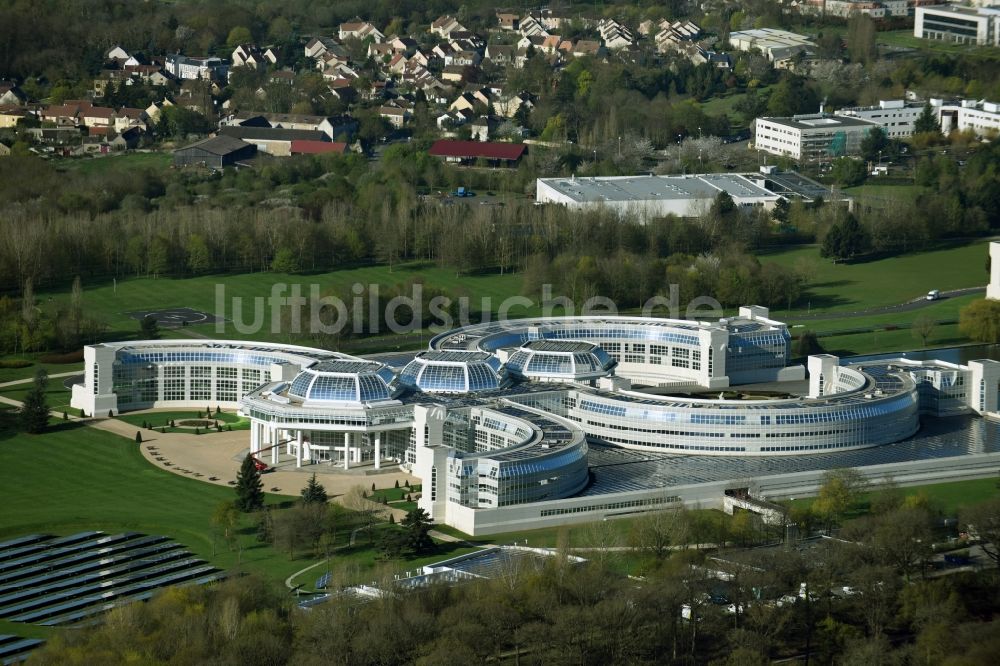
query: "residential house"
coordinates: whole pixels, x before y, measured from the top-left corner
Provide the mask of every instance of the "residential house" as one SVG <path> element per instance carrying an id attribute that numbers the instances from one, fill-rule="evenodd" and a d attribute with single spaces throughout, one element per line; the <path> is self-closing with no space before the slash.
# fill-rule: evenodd
<path id="1" fill-rule="evenodd" d="M 607 49 L 616 51 L 631 46 L 636 42 L 635 37 L 629 28 L 618 22 L 613 19 L 602 19 L 598 24 L 598 31 Z"/>
<path id="2" fill-rule="evenodd" d="M 369 44 L 367 52 L 367 57 L 377 61 L 382 62 L 390 58 L 397 52 L 393 47 L 391 43 L 386 42 L 384 43 L 373 42 Z"/>
<path id="3" fill-rule="evenodd" d="M 132 56 L 119 45 L 116 45 L 107 52 L 105 56 L 107 60 L 113 60 L 123 62 L 129 60 Z"/>
<path id="4" fill-rule="evenodd" d="M 322 132 L 331 140 L 341 135 L 352 136 L 357 130 L 357 121 L 348 116 L 324 116 L 300 114 L 263 113 L 259 112 L 248 111 L 232 115 L 220 122 L 220 126 L 238 126 L 264 128 L 291 129 Z"/>
<path id="5" fill-rule="evenodd" d="M 342 41 L 348 39 L 355 39 L 360 40 L 371 39 L 375 42 L 381 42 L 385 40 L 385 35 L 378 30 L 372 23 L 356 18 L 350 22 L 342 23 L 339 27 L 338 38 Z"/>
<path id="6" fill-rule="evenodd" d="M 392 74 L 401 75 L 406 69 L 408 62 L 407 57 L 401 53 L 395 53 L 390 60 L 385 69 Z"/>
<path id="7" fill-rule="evenodd" d="M 468 31 L 465 27 L 461 25 L 454 16 L 446 15 L 439 18 L 431 24 L 429 31 L 434 34 L 444 39 L 449 39 L 452 35 L 452 33 L 460 31 L 464 32 Z"/>
<path id="8" fill-rule="evenodd" d="M 473 140 L 483 142 L 487 141 L 494 135 L 496 130 L 499 125 L 499 121 L 494 118 L 486 116 L 481 116 L 472 122 L 470 126 L 470 135 Z"/>
<path id="9" fill-rule="evenodd" d="M 13 105 L 2 105 L 0 108 L 0 129 L 14 128 L 23 119 L 31 117 L 30 111 L 22 107 Z"/>
<path id="10" fill-rule="evenodd" d="M 601 58 L 607 54 L 604 48 L 598 41 L 590 40 L 578 40 L 573 46 L 571 53 L 572 57 L 583 57 L 588 56 Z"/>
<path id="11" fill-rule="evenodd" d="M 52 123 L 58 127 L 75 127 L 81 124 L 79 116 L 80 110 L 79 105 L 67 103 L 60 105 L 51 105 L 44 107 L 38 112 L 39 118 L 43 123 Z"/>
<path id="12" fill-rule="evenodd" d="M 239 67 L 244 66 L 255 68 L 264 65 L 269 66 L 273 66 L 277 64 L 279 57 L 276 47 L 267 47 L 263 49 L 255 45 L 247 44 L 241 44 L 235 48 L 232 54 L 232 67 Z"/>
<path id="13" fill-rule="evenodd" d="M 412 37 L 405 37 L 393 36 L 388 42 L 393 52 L 409 54 L 415 53 L 419 49 L 419 45 Z"/>
<path id="14" fill-rule="evenodd" d="M 11 148 L 6 143 L 0 142 L 0 157 L 5 157 L 10 156 L 11 152 Z"/>
<path id="15" fill-rule="evenodd" d="M 496 114 L 505 118 L 514 118 L 522 109 L 527 112 L 534 108 L 534 103 L 529 94 L 524 91 L 506 98 L 502 97 L 495 98 L 492 102 L 494 111 Z"/>
<path id="16" fill-rule="evenodd" d="M 448 65 L 443 68 L 441 76 L 442 80 L 453 83 L 460 84 L 467 80 L 468 76 L 467 67 L 456 65 Z"/>
<path id="17" fill-rule="evenodd" d="M 408 100 L 402 99 L 399 99 L 390 101 L 378 108 L 379 116 L 384 119 L 395 129 L 401 129 L 404 125 L 412 116 L 413 105 Z"/>
<path id="18" fill-rule="evenodd" d="M 123 107 L 115 111 L 111 119 L 111 123 L 113 130 L 120 133 L 130 129 L 136 129 L 140 131 L 144 131 L 148 128 L 146 122 L 148 117 L 145 111 L 141 109 Z"/>
<path id="19" fill-rule="evenodd" d="M 203 79 L 225 80 L 227 77 L 229 65 L 220 58 L 213 56 L 202 57 L 198 56 L 187 56 L 177 53 L 167 55 L 165 63 L 166 71 L 175 78 L 184 80 Z"/>
<path id="20" fill-rule="evenodd" d="M 15 83 L 5 81 L 0 83 L 0 106 L 11 105 L 19 105 L 27 102 L 27 97 Z"/>
<path id="21" fill-rule="evenodd" d="M 517 31 L 525 37 L 540 36 L 544 36 L 549 34 L 547 29 L 542 24 L 539 20 L 534 17 L 529 15 L 520 20 L 518 26 Z"/>
<path id="22" fill-rule="evenodd" d="M 110 146 L 113 151 L 121 151 L 133 149 L 137 147 L 141 138 L 141 131 L 136 127 L 132 127 L 120 132 L 114 139 L 110 141 Z"/>
<path id="23" fill-rule="evenodd" d="M 462 50 L 446 55 L 444 61 L 446 67 L 451 66 L 472 67 L 477 66 L 481 60 L 481 56 L 477 51 Z"/>
<path id="24" fill-rule="evenodd" d="M 491 63 L 498 66 L 505 66 L 514 62 L 517 47 L 504 45 L 487 45 L 485 52 L 485 59 Z"/>
<path id="25" fill-rule="evenodd" d="M 331 95 L 347 104 L 354 102 L 358 96 L 351 80 L 343 77 L 330 81 L 328 88 Z"/>
<path id="26" fill-rule="evenodd" d="M 294 86 L 296 76 L 294 72 L 286 70 L 280 70 L 269 73 L 268 82 L 274 84 L 282 84 L 290 86 Z"/>
<path id="27" fill-rule="evenodd" d="M 150 124 L 155 124 L 158 120 L 161 112 L 163 108 L 169 107 L 174 105 L 169 99 L 165 99 L 161 102 L 152 102 L 144 111 Z"/>
<path id="28" fill-rule="evenodd" d="M 450 110 L 440 115 L 436 119 L 436 126 L 442 131 L 461 126 L 471 121 L 475 115 L 471 109 L 463 109 L 459 110 Z"/>
<path id="29" fill-rule="evenodd" d="M 520 18 L 517 14 L 497 12 L 496 16 L 498 23 L 499 29 L 505 31 L 518 31 Z"/>
<path id="30" fill-rule="evenodd" d="M 337 42 L 331 38 L 325 37 L 314 37 L 304 46 L 304 55 L 309 58 L 318 59 L 325 54 L 330 53 L 342 57 L 346 62 L 347 58 L 346 50 Z"/>

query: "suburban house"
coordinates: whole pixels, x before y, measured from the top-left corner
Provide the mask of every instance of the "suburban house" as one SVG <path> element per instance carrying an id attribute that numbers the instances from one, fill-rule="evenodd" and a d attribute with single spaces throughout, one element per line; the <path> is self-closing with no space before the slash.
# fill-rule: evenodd
<path id="1" fill-rule="evenodd" d="M 277 64 L 279 56 L 277 50 L 273 47 L 267 47 L 263 49 L 254 45 L 244 44 L 236 47 L 232 54 L 232 66 L 235 67 L 248 66 L 246 67 L 256 68 L 262 65 L 273 66 Z"/>
<path id="2" fill-rule="evenodd" d="M 206 57 L 188 56 L 177 53 L 166 56 L 165 63 L 166 72 L 178 79 L 210 79 L 225 80 L 227 76 L 229 65 L 220 58 L 213 56 Z"/>
<path id="3" fill-rule="evenodd" d="M 517 31 L 519 27 L 519 22 L 520 18 L 518 14 L 506 13 L 497 12 L 496 16 L 498 23 L 499 29 L 505 31 Z"/>
<path id="4" fill-rule="evenodd" d="M 393 100 L 381 106 L 378 110 L 379 116 L 384 119 L 395 129 L 401 129 L 404 125 L 406 121 L 412 117 L 412 106 L 405 100 Z"/>
<path id="5" fill-rule="evenodd" d="M 346 63 L 347 59 L 347 54 L 343 47 L 337 42 L 331 38 L 323 37 L 317 37 L 310 40 L 304 47 L 304 56 L 311 58 L 318 59 L 329 53 L 341 57 Z"/>
<path id="6" fill-rule="evenodd" d="M 378 30 L 375 26 L 370 23 L 355 17 L 354 21 L 343 23 L 339 26 L 338 38 L 342 41 L 348 39 L 355 39 L 362 40 L 370 38 L 376 42 L 381 42 L 385 40 L 385 35 Z"/>
<path id="7" fill-rule="evenodd" d="M 22 107 L 14 105 L 5 105 L 0 107 L 0 129 L 13 128 L 17 126 L 18 122 L 25 118 L 29 118 L 31 115 L 28 110 Z"/>
<path id="8" fill-rule="evenodd" d="M 467 29 L 459 23 L 454 16 L 446 15 L 439 18 L 432 23 L 429 30 L 432 33 L 444 39 L 448 39 L 456 32 L 467 32 Z"/>
<path id="9" fill-rule="evenodd" d="M 357 130 L 358 122 L 349 116 L 320 116 L 297 114 L 263 113 L 250 111 L 233 115 L 221 122 L 220 126 L 235 126 L 302 130 L 319 132 L 325 134 L 329 140 L 342 136 L 352 136 Z"/>
<path id="10" fill-rule="evenodd" d="M 27 101 L 26 95 L 22 92 L 18 86 L 10 82 L 0 82 L 0 106 L 13 105 L 17 105 L 22 104 Z"/>

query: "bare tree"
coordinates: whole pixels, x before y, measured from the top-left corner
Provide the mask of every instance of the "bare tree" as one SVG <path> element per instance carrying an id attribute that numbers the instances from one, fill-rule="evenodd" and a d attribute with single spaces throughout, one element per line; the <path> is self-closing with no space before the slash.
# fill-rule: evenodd
<path id="1" fill-rule="evenodd" d="M 926 313 L 922 313 L 916 317 L 912 323 L 911 329 L 914 336 L 919 338 L 923 346 L 926 347 L 931 336 L 936 326 L 936 320 Z"/>

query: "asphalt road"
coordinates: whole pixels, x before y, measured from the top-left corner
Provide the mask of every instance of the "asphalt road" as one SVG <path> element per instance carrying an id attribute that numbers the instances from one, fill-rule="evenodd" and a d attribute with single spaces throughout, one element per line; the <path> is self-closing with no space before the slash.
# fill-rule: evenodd
<path id="1" fill-rule="evenodd" d="M 873 315 L 902 313 L 920 309 L 945 299 L 973 294 L 986 291 L 986 287 L 973 287 L 941 292 L 939 298 L 935 300 L 927 300 L 925 295 L 901 304 L 871 308 L 850 312 L 823 312 L 803 315 L 787 316 L 789 320 L 799 321 L 847 318 L 853 318 Z"/>

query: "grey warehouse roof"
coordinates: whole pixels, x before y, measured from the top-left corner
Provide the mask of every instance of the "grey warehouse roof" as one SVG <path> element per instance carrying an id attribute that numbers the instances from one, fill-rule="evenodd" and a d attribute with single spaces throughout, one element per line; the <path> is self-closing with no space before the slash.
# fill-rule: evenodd
<path id="1" fill-rule="evenodd" d="M 215 155 L 224 156 L 248 147 L 251 145 L 236 137 L 219 135 L 221 136 L 211 137 L 177 149 L 173 152 L 179 152 L 194 149 L 199 149 Z"/>
<path id="2" fill-rule="evenodd" d="M 758 119 L 785 126 L 804 130 L 829 128 L 833 129 L 849 127 L 870 127 L 881 126 L 877 122 L 849 116 L 838 116 L 827 114 L 806 114 L 790 117 L 763 117 Z"/>
<path id="3" fill-rule="evenodd" d="M 566 178 L 548 178 L 539 180 L 563 195 L 577 202 L 618 201 L 713 199 L 723 190 L 735 198 L 778 198 L 775 194 L 757 185 L 741 174 L 706 174 L 682 176 L 645 176 Z"/>

